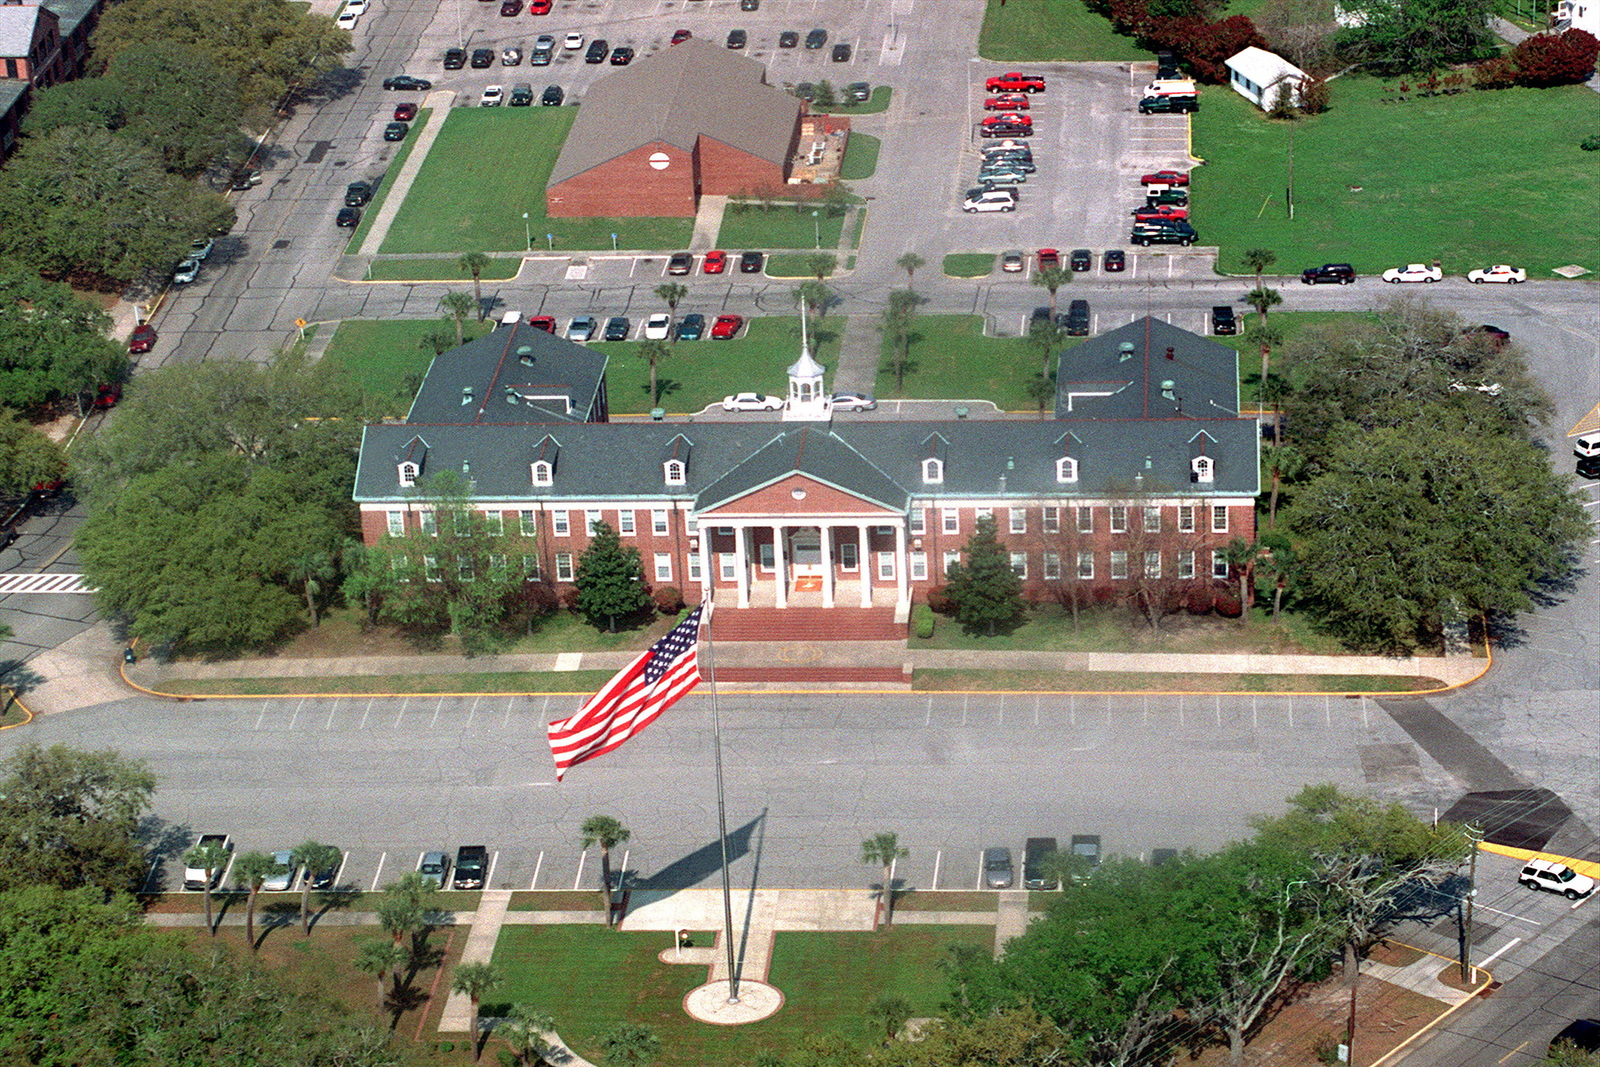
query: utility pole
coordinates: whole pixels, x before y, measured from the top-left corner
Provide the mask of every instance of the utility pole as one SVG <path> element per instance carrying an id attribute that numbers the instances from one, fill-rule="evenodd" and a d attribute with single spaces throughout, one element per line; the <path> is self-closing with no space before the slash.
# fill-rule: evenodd
<path id="1" fill-rule="evenodd" d="M 1464 983 L 1471 984 L 1476 969 L 1471 965 L 1471 955 L 1473 920 L 1473 902 L 1477 891 L 1475 876 L 1478 847 L 1481 837 L 1476 826 L 1469 826 L 1467 831 L 1471 837 L 1471 851 L 1469 869 L 1469 886 L 1465 905 L 1464 934 L 1461 949 L 1461 978 Z"/>

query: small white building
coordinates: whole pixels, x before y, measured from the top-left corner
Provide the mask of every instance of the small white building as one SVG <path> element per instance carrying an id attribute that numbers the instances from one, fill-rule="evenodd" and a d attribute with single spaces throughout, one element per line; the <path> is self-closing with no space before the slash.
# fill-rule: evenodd
<path id="1" fill-rule="evenodd" d="M 1248 47 L 1226 60 L 1225 65 L 1230 73 L 1230 84 L 1234 90 L 1261 109 L 1270 110 L 1277 100 L 1280 85 L 1287 82 L 1290 86 L 1292 103 L 1298 104 L 1300 99 L 1300 87 L 1311 78 L 1306 72 L 1276 54 L 1253 46 Z"/>
<path id="2" fill-rule="evenodd" d="M 1550 17 L 1550 28 L 1557 32 L 1563 32 L 1568 29 L 1578 29 L 1600 37 L 1600 3 L 1595 0 L 1560 0 Z"/>

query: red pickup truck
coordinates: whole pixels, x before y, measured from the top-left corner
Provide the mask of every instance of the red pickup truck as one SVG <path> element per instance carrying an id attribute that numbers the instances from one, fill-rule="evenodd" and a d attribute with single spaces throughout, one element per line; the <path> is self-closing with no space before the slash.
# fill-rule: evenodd
<path id="1" fill-rule="evenodd" d="M 1009 72 L 1002 75 L 989 77 L 986 82 L 986 93 L 1037 93 L 1045 91 L 1045 81 L 1043 76 L 1016 72 Z"/>

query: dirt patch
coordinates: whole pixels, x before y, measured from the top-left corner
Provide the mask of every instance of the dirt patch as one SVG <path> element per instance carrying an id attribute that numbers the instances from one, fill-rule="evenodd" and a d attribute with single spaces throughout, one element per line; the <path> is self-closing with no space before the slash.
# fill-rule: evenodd
<path id="1" fill-rule="evenodd" d="M 1463 992 L 1471 992 L 1476 991 L 1485 979 L 1486 972 L 1479 968 L 1471 968 L 1468 973 L 1472 976 L 1470 980 L 1463 982 L 1461 969 L 1459 963 L 1454 963 L 1445 967 L 1437 976 L 1438 980 L 1443 984 Z"/>
<path id="2" fill-rule="evenodd" d="M 1367 958 L 1374 962 L 1396 967 L 1404 967 L 1416 962 L 1424 957 L 1425 953 L 1413 947 L 1393 942 L 1384 941 L 1373 947 Z"/>
<path id="3" fill-rule="evenodd" d="M 958 891 L 926 892 L 907 891 L 895 893 L 894 906 L 896 911 L 907 912 L 950 911 L 995 912 L 997 908 L 998 894 Z"/>

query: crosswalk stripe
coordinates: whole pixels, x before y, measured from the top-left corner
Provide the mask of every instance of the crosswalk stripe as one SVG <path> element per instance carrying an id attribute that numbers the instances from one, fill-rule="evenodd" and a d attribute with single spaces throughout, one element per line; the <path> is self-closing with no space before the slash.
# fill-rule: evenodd
<path id="1" fill-rule="evenodd" d="M 72 573 L 0 573 L 0 595 L 20 593 L 92 594 L 98 590 L 84 585 L 82 574 Z"/>

